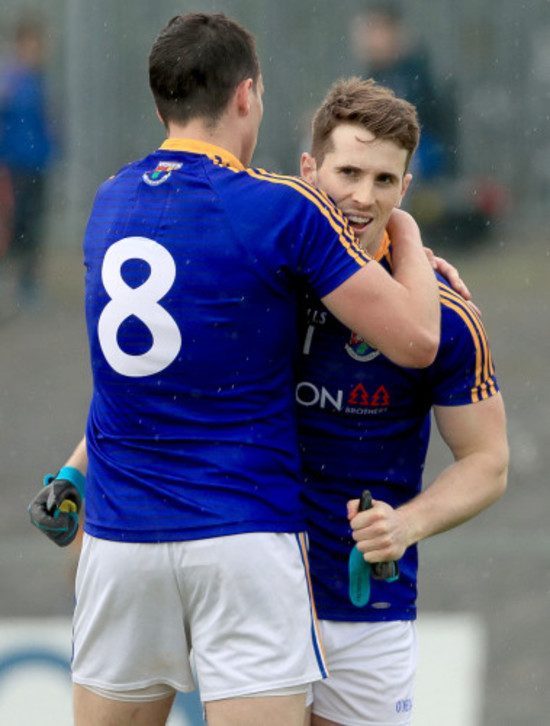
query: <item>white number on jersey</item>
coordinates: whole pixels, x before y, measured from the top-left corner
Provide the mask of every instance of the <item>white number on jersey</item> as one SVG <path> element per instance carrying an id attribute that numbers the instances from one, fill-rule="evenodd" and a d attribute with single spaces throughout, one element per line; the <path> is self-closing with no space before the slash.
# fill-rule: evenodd
<path id="1" fill-rule="evenodd" d="M 102 282 L 111 299 L 102 311 L 98 323 L 98 335 L 101 347 L 107 361 L 116 372 L 129 377 L 140 377 L 155 374 L 163 370 L 176 359 L 182 344 L 181 334 L 175 321 L 158 302 L 170 289 L 175 281 L 176 269 L 174 260 L 170 253 L 158 243 L 145 237 L 127 237 L 113 244 L 106 253 L 102 268 Z M 149 329 L 153 342 L 149 350 L 142 354 L 129 354 L 123 351 L 118 344 L 117 334 L 122 322 L 134 315 Z M 133 259 L 144 260 L 150 266 L 150 275 L 142 285 L 132 289 L 122 278 L 121 269 L 124 263 Z"/>

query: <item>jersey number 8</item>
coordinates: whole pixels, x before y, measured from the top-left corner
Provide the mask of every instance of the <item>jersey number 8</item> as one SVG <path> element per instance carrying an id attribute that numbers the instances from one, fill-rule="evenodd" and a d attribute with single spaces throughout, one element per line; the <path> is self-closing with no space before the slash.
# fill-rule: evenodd
<path id="1" fill-rule="evenodd" d="M 158 302 L 170 289 L 175 281 L 176 269 L 174 259 L 166 249 L 158 243 L 145 237 L 127 237 L 113 244 L 105 255 L 102 267 L 102 281 L 110 299 L 100 315 L 98 323 L 98 334 L 100 345 L 108 363 L 117 372 L 128 377 L 141 377 L 155 374 L 163 370 L 176 359 L 182 344 L 181 334 L 175 320 Z M 131 316 L 135 316 L 149 329 L 153 341 L 151 347 L 143 354 L 128 354 L 121 349 L 117 337 L 120 325 Z M 150 275 L 143 284 L 135 288 L 128 285 L 122 277 L 122 267 L 125 262 L 135 259 L 143 260 L 150 266 Z"/>

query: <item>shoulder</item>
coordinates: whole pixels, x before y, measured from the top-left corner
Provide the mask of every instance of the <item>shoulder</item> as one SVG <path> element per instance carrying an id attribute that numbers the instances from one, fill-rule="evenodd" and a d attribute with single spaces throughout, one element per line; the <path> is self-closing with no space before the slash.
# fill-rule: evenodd
<path id="1" fill-rule="evenodd" d="M 442 315 L 441 330 L 441 343 L 436 362 L 447 361 L 451 358 L 456 362 L 460 361 L 464 364 L 472 363 L 476 371 L 484 370 L 486 375 L 494 375 L 494 370 L 487 332 L 480 316 L 463 298 L 454 291 L 444 279 L 438 276 Z"/>
<path id="2" fill-rule="evenodd" d="M 445 278 L 436 273 L 440 297 L 442 317 L 443 332 L 445 332 L 445 327 L 452 326 L 455 328 L 462 328 L 473 333 L 486 337 L 486 332 L 482 321 L 480 317 L 473 307 L 458 294 L 450 285 Z"/>
<path id="3" fill-rule="evenodd" d="M 142 177 L 149 168 L 153 170 L 154 166 L 150 156 L 130 162 L 126 164 L 114 172 L 113 174 L 103 181 L 99 188 L 99 191 L 107 191 L 116 186 L 137 177 Z"/>
<path id="4" fill-rule="evenodd" d="M 278 227 L 290 225 L 299 234 L 310 235 L 322 233 L 320 229 L 329 228 L 338 236 L 344 235 L 348 240 L 347 244 L 353 244 L 355 239 L 346 218 L 327 194 L 300 177 L 273 173 L 260 168 L 248 168 L 243 171 L 234 170 L 235 184 L 229 195 L 236 208 L 248 211 L 254 210 L 263 215 Z"/>
<path id="5" fill-rule="evenodd" d="M 443 406 L 469 404 L 483 400 L 499 392 L 493 360 L 485 328 L 479 314 L 451 288 L 446 281 L 438 276 L 442 310 L 441 341 L 439 351 L 431 370 L 434 377 L 434 403 Z"/>
<path id="6" fill-rule="evenodd" d="M 249 178 L 254 180 L 265 192 L 285 203 L 292 203 L 316 210 L 343 218 L 342 214 L 336 207 L 328 195 L 300 177 L 285 175 L 274 173 L 258 168 L 250 168 L 245 171 Z"/>

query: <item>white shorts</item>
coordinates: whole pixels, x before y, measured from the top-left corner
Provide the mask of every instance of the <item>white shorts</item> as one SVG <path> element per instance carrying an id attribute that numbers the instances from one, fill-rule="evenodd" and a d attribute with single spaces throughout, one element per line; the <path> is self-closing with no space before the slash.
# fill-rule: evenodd
<path id="1" fill-rule="evenodd" d="M 312 712 L 326 719 L 348 726 L 410 726 L 412 719 L 414 677 L 417 664 L 417 649 L 416 626 L 414 621 L 404 621 L 373 623 L 355 622 L 342 622 L 321 620 L 320 625 L 330 677 L 312 686 L 313 700 Z"/>
<path id="2" fill-rule="evenodd" d="M 174 543 L 145 544 L 113 542 L 84 535 L 76 582 L 76 602 L 73 626 L 73 681 L 91 689 L 122 694 L 147 688 L 151 700 L 165 692 L 194 690 L 195 684 L 189 655 L 192 647 L 202 702 L 303 686 L 327 675 L 311 594 L 303 535 L 264 533 L 253 533 Z"/>

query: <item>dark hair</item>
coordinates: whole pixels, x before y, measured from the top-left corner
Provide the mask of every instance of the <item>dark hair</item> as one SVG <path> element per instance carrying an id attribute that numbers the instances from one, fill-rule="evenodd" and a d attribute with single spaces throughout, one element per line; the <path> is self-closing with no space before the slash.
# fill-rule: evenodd
<path id="1" fill-rule="evenodd" d="M 375 14 L 384 17 L 387 22 L 396 25 L 402 22 L 404 18 L 404 13 L 403 6 L 400 0 L 368 0 L 359 11 L 359 15 L 368 19 L 370 15 Z"/>
<path id="2" fill-rule="evenodd" d="M 39 16 L 26 16 L 19 19 L 15 27 L 15 31 L 14 35 L 16 42 L 23 42 L 29 39 L 42 39 L 45 34 L 44 25 Z"/>
<path id="3" fill-rule="evenodd" d="M 392 90 L 378 84 L 372 79 L 363 80 L 357 76 L 347 79 L 342 79 L 333 84 L 314 116 L 312 123 L 312 134 L 311 153 L 318 165 L 322 164 L 325 156 L 332 148 L 331 134 L 335 127 L 343 123 L 355 124 L 369 131 L 378 139 L 391 140 L 408 151 L 406 169 L 419 142 L 420 128 L 415 107 L 407 101 L 396 97 Z"/>
<path id="4" fill-rule="evenodd" d="M 245 79 L 250 78 L 256 83 L 260 74 L 260 67 L 256 51 L 254 36 L 238 23 L 222 14 L 190 13 L 174 17 L 160 33 L 154 43 L 149 56 L 149 74 L 150 86 L 159 112 L 165 124 L 170 121 L 185 123 L 194 118 L 201 118 L 213 126 L 220 118 L 237 86 Z"/>

